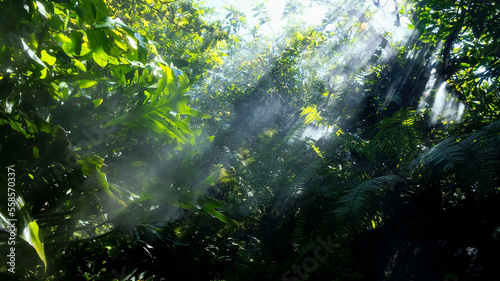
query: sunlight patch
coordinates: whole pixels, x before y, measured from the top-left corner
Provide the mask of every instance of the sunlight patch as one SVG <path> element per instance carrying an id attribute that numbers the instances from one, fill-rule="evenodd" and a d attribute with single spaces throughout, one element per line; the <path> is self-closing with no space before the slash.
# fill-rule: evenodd
<path id="1" fill-rule="evenodd" d="M 332 126 L 307 126 L 303 131 L 301 135 L 301 139 L 311 139 L 315 141 L 319 140 L 323 137 L 329 136 L 332 134 L 333 128 Z"/>
<path id="2" fill-rule="evenodd" d="M 436 81 L 432 76 L 427 85 L 419 105 L 419 111 L 423 111 L 427 108 L 431 108 L 431 124 L 443 123 L 443 124 L 459 122 L 461 119 L 464 112 L 465 106 L 462 102 L 460 102 L 454 94 L 448 92 L 448 83 L 446 82 L 441 83 L 437 89 L 438 90 L 429 90 L 430 86 L 436 85 Z M 431 91 L 435 91 L 435 95 L 430 94 Z M 430 103 L 432 106 L 430 107 Z"/>
<path id="3" fill-rule="evenodd" d="M 443 82 L 438 90 L 436 94 L 435 100 L 432 109 L 432 122 L 437 123 L 441 117 L 443 122 L 459 122 L 463 114 L 465 107 L 463 103 L 457 100 L 456 96 L 448 93 L 446 89 L 448 85 L 447 82 Z"/>

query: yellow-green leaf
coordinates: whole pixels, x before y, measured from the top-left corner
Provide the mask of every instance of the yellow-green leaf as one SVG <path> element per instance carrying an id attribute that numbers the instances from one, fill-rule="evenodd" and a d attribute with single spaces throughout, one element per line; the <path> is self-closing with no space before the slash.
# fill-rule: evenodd
<path id="1" fill-rule="evenodd" d="M 54 65 L 56 61 L 56 57 L 52 56 L 49 54 L 48 54 L 46 50 L 42 50 L 41 55 L 41 60 L 49 65 Z"/>
<path id="2" fill-rule="evenodd" d="M 103 101 L 103 99 L 102 98 L 98 98 L 98 99 L 93 100 L 94 107 L 97 108 Z"/>
<path id="3" fill-rule="evenodd" d="M 73 62 L 76 67 L 81 70 L 85 72 L 86 70 L 86 68 L 84 64 L 78 60 L 74 59 L 72 59 Z"/>
<path id="4" fill-rule="evenodd" d="M 40 78 L 41 79 L 45 79 L 47 76 L 47 69 L 45 68 L 43 69 L 42 69 L 40 73 L 41 73 Z"/>
<path id="5" fill-rule="evenodd" d="M 79 84 L 80 88 L 88 88 L 93 86 L 98 83 L 98 82 L 94 80 L 90 80 L 82 79 L 83 80 L 78 80 L 77 83 Z"/>
<path id="6" fill-rule="evenodd" d="M 37 147 L 33 147 L 33 152 L 32 154 L 35 159 L 38 159 L 39 157 L 39 149 Z"/>

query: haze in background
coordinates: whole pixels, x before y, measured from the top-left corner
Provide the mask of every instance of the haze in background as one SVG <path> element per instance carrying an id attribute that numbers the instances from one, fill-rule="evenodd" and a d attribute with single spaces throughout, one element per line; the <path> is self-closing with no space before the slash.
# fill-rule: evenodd
<path id="1" fill-rule="evenodd" d="M 262 2 L 243 0 L 208 0 L 204 1 L 199 1 L 209 8 L 213 8 L 221 14 L 214 15 L 214 19 L 224 19 L 227 12 L 227 10 L 223 8 L 232 6 L 241 11 L 247 16 L 247 22 L 250 27 L 258 24 L 258 19 L 254 18 L 254 11 L 251 9 L 258 3 Z M 286 23 L 286 19 L 282 19 L 285 6 L 288 0 L 273 0 L 271 1 L 264 1 L 269 16 L 271 21 L 265 24 L 261 28 L 261 32 L 266 35 L 278 34 Z M 303 14 L 298 18 L 305 21 L 310 25 L 316 25 L 320 23 L 327 11 L 327 9 L 316 4 L 310 1 L 304 1 L 305 7 Z"/>

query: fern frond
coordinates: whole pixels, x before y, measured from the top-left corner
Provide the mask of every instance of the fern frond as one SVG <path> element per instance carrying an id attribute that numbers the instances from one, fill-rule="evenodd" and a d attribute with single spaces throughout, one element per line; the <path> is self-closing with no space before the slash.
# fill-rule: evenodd
<path id="1" fill-rule="evenodd" d="M 318 111 L 315 104 L 311 107 L 307 107 L 303 108 L 301 114 L 300 112 L 300 116 L 306 116 L 305 119 L 305 124 L 309 124 L 315 122 L 319 124 L 323 121 L 323 117 L 321 117 L 321 111 Z"/>
<path id="2" fill-rule="evenodd" d="M 464 161 L 466 154 L 463 148 L 459 143 L 459 139 L 455 138 L 449 138 L 444 140 L 440 144 L 436 145 L 424 153 L 419 157 L 411 162 L 411 166 L 414 167 L 420 165 L 427 170 L 431 169 L 437 171 L 449 172 L 457 169 L 458 166 Z"/>
<path id="3" fill-rule="evenodd" d="M 401 177 L 394 175 L 390 175 L 373 178 L 357 185 L 353 188 L 349 190 L 342 196 L 339 199 L 333 213 L 335 222 L 338 227 L 339 235 L 342 237 L 347 237 L 358 232 L 358 231 L 363 230 L 370 224 L 379 201 L 377 197 L 384 188 L 392 186 L 397 182 L 402 180 Z"/>
<path id="4" fill-rule="evenodd" d="M 391 117 L 381 120 L 376 126 L 377 133 L 372 142 L 374 146 L 378 147 L 380 154 L 386 155 L 389 159 L 399 163 L 407 159 L 414 159 L 417 155 L 421 142 L 421 128 L 422 120 L 415 110 L 403 109 L 398 111 Z"/>

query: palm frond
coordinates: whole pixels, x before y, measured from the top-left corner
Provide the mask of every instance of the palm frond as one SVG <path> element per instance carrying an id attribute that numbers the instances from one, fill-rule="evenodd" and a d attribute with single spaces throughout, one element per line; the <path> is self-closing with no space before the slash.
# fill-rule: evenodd
<path id="1" fill-rule="evenodd" d="M 411 163 L 414 176 L 421 174 L 440 174 L 445 176 L 453 174 L 461 180 L 463 185 L 476 185 L 484 191 L 490 190 L 499 186 L 500 172 L 500 152 L 498 145 L 500 138 L 500 120 L 483 128 L 479 131 L 457 137 L 449 137 L 425 152 Z"/>
<path id="2" fill-rule="evenodd" d="M 441 171 L 446 173 L 457 169 L 460 164 L 465 160 L 467 154 L 464 150 L 462 146 L 459 142 L 459 138 L 448 138 L 433 147 L 411 162 L 411 166 L 414 168 L 417 166 L 421 165 L 421 169 L 422 168 L 426 170 Z M 417 171 L 416 168 L 412 170 Z"/>

